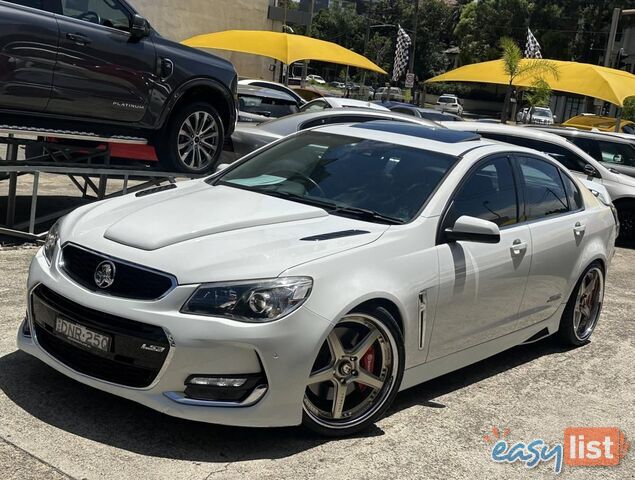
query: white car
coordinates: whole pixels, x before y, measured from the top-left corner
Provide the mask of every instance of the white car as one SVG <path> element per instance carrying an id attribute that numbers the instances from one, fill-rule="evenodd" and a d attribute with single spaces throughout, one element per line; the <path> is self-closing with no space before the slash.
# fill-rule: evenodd
<path id="1" fill-rule="evenodd" d="M 458 97 L 454 95 L 445 94 L 438 97 L 437 104 L 437 109 L 445 112 L 449 112 L 461 116 L 463 113 L 463 107 Z"/>
<path id="2" fill-rule="evenodd" d="M 299 108 L 300 112 L 315 112 L 332 108 L 361 108 L 385 111 L 389 111 L 389 109 L 373 102 L 354 99 L 341 97 L 322 97 L 311 101 Z"/>
<path id="3" fill-rule="evenodd" d="M 619 216 L 620 226 L 620 239 L 630 241 L 635 239 L 635 179 L 608 168 L 574 144 L 561 136 L 540 129 L 496 124 L 491 124 L 476 122 L 440 122 L 449 129 L 477 133 L 489 139 L 534 149 L 549 155 L 567 168 L 575 175 L 602 184 L 608 192 Z"/>
<path id="4" fill-rule="evenodd" d="M 317 75 L 309 74 L 311 75 L 307 75 L 306 79 L 311 82 L 322 85 L 325 84 L 326 84 L 326 82 L 321 76 Z"/>
<path id="5" fill-rule="evenodd" d="M 541 107 L 530 107 L 526 113 L 525 119 L 525 123 L 533 124 L 538 125 L 554 125 L 554 117 L 553 113 L 549 108 Z"/>
<path id="6" fill-rule="evenodd" d="M 605 272 L 613 255 L 616 225 L 611 211 L 554 160 L 535 151 L 484 140 L 474 134 L 393 122 L 371 122 L 362 124 L 327 126 L 294 134 L 260 150 L 211 177 L 152 189 L 81 207 L 57 223 L 32 262 L 28 282 L 28 317 L 18 331 L 18 346 L 70 378 L 176 417 L 219 424 L 268 427 L 302 424 L 324 435 L 343 436 L 364 429 L 384 414 L 398 392 L 523 343 L 529 343 L 556 333 L 565 345 L 585 344 L 597 324 L 603 301 Z"/>

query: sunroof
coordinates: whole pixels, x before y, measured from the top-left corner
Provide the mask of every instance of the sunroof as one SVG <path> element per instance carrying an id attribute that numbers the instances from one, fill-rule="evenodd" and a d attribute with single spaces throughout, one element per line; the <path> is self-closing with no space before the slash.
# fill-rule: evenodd
<path id="1" fill-rule="evenodd" d="M 458 131 L 440 127 L 431 127 L 396 121 L 377 120 L 353 125 L 351 127 L 363 129 L 379 131 L 398 134 L 427 139 L 447 143 L 456 143 L 481 140 L 481 136 L 473 132 Z"/>

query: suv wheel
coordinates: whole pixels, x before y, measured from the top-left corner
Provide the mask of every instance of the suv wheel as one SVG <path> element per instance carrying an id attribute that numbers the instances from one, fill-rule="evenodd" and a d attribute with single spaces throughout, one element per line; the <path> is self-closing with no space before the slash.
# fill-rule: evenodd
<path id="1" fill-rule="evenodd" d="M 205 173 L 211 170 L 221 154 L 224 140 L 224 131 L 222 122 L 217 112 L 209 103 L 197 102 L 187 105 L 178 111 L 170 121 L 160 142 L 160 146 L 157 152 L 159 159 L 164 167 L 187 173 Z"/>

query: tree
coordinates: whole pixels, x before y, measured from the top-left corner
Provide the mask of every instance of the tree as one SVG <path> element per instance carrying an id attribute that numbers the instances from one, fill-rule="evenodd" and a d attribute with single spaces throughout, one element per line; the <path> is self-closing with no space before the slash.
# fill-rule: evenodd
<path id="1" fill-rule="evenodd" d="M 624 102 L 622 118 L 626 120 L 635 121 L 635 97 L 628 97 Z"/>
<path id="2" fill-rule="evenodd" d="M 532 75 L 538 78 L 543 78 L 548 75 L 558 78 L 558 70 L 555 64 L 546 60 L 536 59 L 523 59 L 523 54 L 517 43 L 512 39 L 508 37 L 503 37 L 500 41 L 502 52 L 501 58 L 505 72 L 509 77 L 509 81 L 500 122 L 506 123 L 508 117 L 510 100 L 513 92 L 514 81 L 520 77 L 524 77 Z"/>
<path id="3" fill-rule="evenodd" d="M 533 84 L 533 86 L 526 91 L 524 95 L 524 99 L 530 107 L 548 107 L 551 98 L 552 90 L 549 84 L 542 78 L 538 78 Z"/>

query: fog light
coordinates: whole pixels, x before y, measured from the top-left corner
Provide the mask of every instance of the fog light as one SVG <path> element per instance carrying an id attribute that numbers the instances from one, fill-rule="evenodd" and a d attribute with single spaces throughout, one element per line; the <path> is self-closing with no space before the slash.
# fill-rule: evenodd
<path id="1" fill-rule="evenodd" d="M 214 377 L 191 377 L 187 382 L 188 385 L 206 386 L 221 387 L 230 387 L 237 388 L 243 386 L 246 382 L 248 378 L 236 378 Z"/>
<path id="2" fill-rule="evenodd" d="M 185 382 L 185 396 L 190 399 L 233 403 L 240 402 L 247 398 L 253 392 L 255 388 L 263 385 L 267 385 L 267 380 L 263 372 L 254 374 L 228 375 L 204 375 L 198 374 L 189 376 Z"/>

